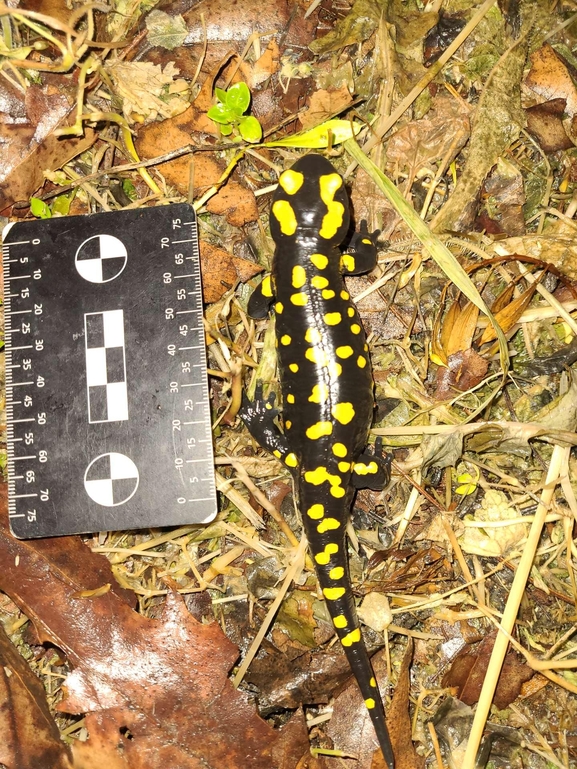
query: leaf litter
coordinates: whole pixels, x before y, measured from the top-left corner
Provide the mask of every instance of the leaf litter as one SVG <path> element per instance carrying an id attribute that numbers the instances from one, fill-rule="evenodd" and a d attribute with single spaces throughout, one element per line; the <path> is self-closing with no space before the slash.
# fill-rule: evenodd
<path id="1" fill-rule="evenodd" d="M 278 769 L 381 765 L 363 704 L 336 645 L 309 559 L 298 561 L 300 524 L 283 466 L 264 454 L 235 420 L 243 385 L 252 389 L 258 377 L 277 390 L 272 321 L 254 323 L 246 317 L 246 300 L 273 253 L 267 227 L 268 196 L 281 171 L 306 147 L 320 147 L 314 126 L 337 116 L 357 122 L 357 149 L 337 136 L 328 150 L 349 184 L 355 216 L 382 230 L 379 268 L 348 283 L 369 332 L 377 407 L 374 431 L 394 455 L 393 480 L 385 492 L 360 494 L 353 510 L 350 556 L 352 580 L 388 713 L 398 766 L 577 766 L 576 616 L 577 586 L 575 466 L 575 273 L 575 73 L 573 25 L 561 3 L 553 11 L 541 3 L 427 5 L 358 1 L 329 14 L 324 4 L 311 3 L 308 13 L 287 3 L 206 4 L 202 17 L 190 2 L 164 11 L 116 3 L 73 11 L 42 0 L 32 6 L 2 7 L 4 69 L 0 89 L 5 150 L 0 171 L 1 213 L 12 220 L 29 217 L 29 197 L 38 196 L 57 216 L 64 196 L 71 215 L 189 199 L 199 214 L 220 509 L 215 523 L 172 531 L 118 532 L 26 543 L 0 532 L 0 617 L 11 641 L 0 634 L 0 762 L 9 767 L 267 766 Z M 215 95 L 242 81 L 251 88 L 250 114 L 260 121 L 270 146 L 231 142 L 207 116 Z M 71 123 L 73 135 L 57 137 Z"/>

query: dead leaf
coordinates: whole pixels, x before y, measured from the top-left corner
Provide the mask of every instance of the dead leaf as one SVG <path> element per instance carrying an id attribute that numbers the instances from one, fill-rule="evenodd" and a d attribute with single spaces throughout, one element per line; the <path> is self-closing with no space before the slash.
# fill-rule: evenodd
<path id="1" fill-rule="evenodd" d="M 442 682 L 442 687 L 454 687 L 458 689 L 458 698 L 467 705 L 473 705 L 478 701 L 495 641 L 497 631 L 492 631 L 474 648 L 467 646 L 458 653 L 454 659 L 451 668 L 444 676 Z M 509 650 L 502 668 L 493 701 L 496 707 L 501 710 L 507 707 L 519 696 L 522 684 L 533 676 L 533 671 L 524 662 L 517 652 Z"/>
<path id="2" fill-rule="evenodd" d="M 60 732 L 49 710 L 44 686 L 12 644 L 0 624 L 0 764 L 8 769 L 28 769 L 32 767 L 50 767 L 50 769 L 71 769 L 71 751 L 60 738 Z"/>
<path id="3" fill-rule="evenodd" d="M 310 98 L 308 110 L 300 115 L 300 119 L 303 130 L 317 125 L 343 110 L 352 102 L 352 98 L 348 88 L 343 84 L 339 89 L 333 90 L 320 90 L 313 93 Z"/>
<path id="4" fill-rule="evenodd" d="M 409 712 L 410 692 L 410 670 L 413 652 L 413 640 L 409 638 L 395 690 L 392 702 L 387 712 L 387 722 L 395 759 L 395 769 L 421 769 L 424 765 L 424 757 L 417 755 L 412 740 L 412 726 Z"/>
<path id="5" fill-rule="evenodd" d="M 188 88 L 186 81 L 177 77 L 180 71 L 169 61 L 164 68 L 149 62 L 128 62 L 118 59 L 105 64 L 105 70 L 113 81 L 116 96 L 122 100 L 123 115 L 132 123 L 137 115 L 140 121 L 148 123 L 159 118 L 164 119 L 176 116 L 188 109 L 189 101 L 185 99 Z"/>
<path id="6" fill-rule="evenodd" d="M 85 769 L 100 767 L 131 769 L 155 769 L 168 766 L 183 769 L 246 769 L 247 762 L 256 769 L 292 769 L 303 754 L 308 740 L 303 719 L 293 721 L 277 732 L 259 718 L 246 696 L 234 689 L 227 676 L 239 650 L 223 634 L 217 622 L 205 625 L 191 617 L 178 594 L 169 594 L 161 618 L 151 620 L 135 612 L 112 591 L 91 600 L 77 599 L 73 595 L 86 588 L 87 579 L 78 571 L 73 580 L 53 570 L 51 562 L 32 543 L 15 540 L 6 529 L 5 490 L 3 486 L 4 509 L 3 524 L 0 530 L 0 585 L 32 620 L 40 637 L 63 649 L 74 669 L 64 683 L 67 696 L 60 704 L 61 711 L 86 714 L 86 724 L 91 738 L 85 743 L 76 742 L 73 751 L 75 763 Z"/>
<path id="7" fill-rule="evenodd" d="M 92 145 L 97 135 L 92 129 L 86 128 L 83 137 L 68 139 L 57 138 L 53 133 L 56 128 L 69 122 L 69 114 L 73 108 L 73 95 L 67 96 L 67 92 L 74 93 L 73 82 L 60 78 L 57 85 L 51 85 L 52 78 L 45 76 L 46 85 L 41 86 L 33 84 L 27 88 L 25 97 L 4 79 L 0 83 L 0 103 L 2 107 L 0 114 L 0 144 L 2 151 L 0 158 L 0 211 L 17 201 L 26 201 L 44 182 L 44 170 L 56 170 Z"/>
<path id="8" fill-rule="evenodd" d="M 530 57 L 531 67 L 525 79 L 525 86 L 545 101 L 550 101 L 554 99 L 565 99 L 565 111 L 570 117 L 577 113 L 577 91 L 570 74 L 567 66 L 558 55 L 549 43 L 545 43 L 541 48 L 533 52 Z"/>
<path id="9" fill-rule="evenodd" d="M 260 266 L 239 257 L 235 257 L 225 250 L 204 241 L 200 241 L 200 248 L 203 288 L 203 297 L 205 302 L 212 303 L 217 301 L 239 281 L 245 282 L 263 270 Z"/>
<path id="10" fill-rule="evenodd" d="M 183 113 L 160 123 L 152 123 L 146 126 L 139 132 L 136 143 L 140 157 L 148 159 L 202 141 L 201 137 L 194 132 L 198 130 L 198 123 L 208 119 L 205 113 L 199 112 L 196 102 Z M 189 190 L 191 162 L 193 166 L 193 187 L 195 199 L 199 197 L 219 181 L 225 168 L 206 153 L 197 153 L 193 156 L 184 156 L 161 165 L 161 172 L 168 182 L 177 188 L 181 194 L 187 195 Z M 225 215 L 231 225 L 240 227 L 258 218 L 258 209 L 253 192 L 234 180 L 229 180 L 208 202 L 207 207 L 210 212 Z M 215 124 L 210 121 L 211 126 L 206 126 L 207 130 L 217 131 Z"/>
<path id="11" fill-rule="evenodd" d="M 442 334 L 442 339 L 446 339 L 446 344 L 445 351 L 448 358 L 459 352 L 467 352 L 471 347 L 472 340 L 475 332 L 479 313 L 479 309 L 469 301 L 465 305 L 454 319 L 451 330 L 446 336 Z"/>
<path id="12" fill-rule="evenodd" d="M 573 143 L 565 130 L 562 119 L 566 109 L 566 98 L 557 98 L 534 106 L 527 109 L 527 129 L 536 139 L 544 152 L 549 153 L 571 148 Z"/>
<path id="13" fill-rule="evenodd" d="M 435 400 L 442 401 L 455 396 L 456 392 L 466 392 L 481 382 L 488 371 L 489 361 L 472 349 L 455 353 L 450 356 L 445 367 L 438 367 L 436 374 L 436 388 L 434 394 Z"/>
<path id="14" fill-rule="evenodd" d="M 521 295 L 512 301 L 505 307 L 495 314 L 495 318 L 504 333 L 507 333 L 517 322 L 532 299 L 536 289 L 536 284 L 531 284 Z M 493 326 L 487 326 L 479 341 L 480 346 L 497 338 Z"/>

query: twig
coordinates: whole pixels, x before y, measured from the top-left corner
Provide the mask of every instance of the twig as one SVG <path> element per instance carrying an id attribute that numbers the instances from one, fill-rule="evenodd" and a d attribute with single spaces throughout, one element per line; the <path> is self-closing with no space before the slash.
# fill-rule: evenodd
<path id="1" fill-rule="evenodd" d="M 293 561 L 287 571 L 282 585 L 249 649 L 233 680 L 233 685 L 238 688 L 252 660 L 258 651 L 261 643 L 264 638 L 285 595 L 293 580 L 302 569 L 304 564 L 304 556 L 307 545 L 306 537 L 303 536 L 295 553 Z"/>
<path id="2" fill-rule="evenodd" d="M 550 464 L 540 502 L 533 521 L 524 551 L 519 562 L 500 625 L 503 631 L 498 634 L 495 642 L 479 699 L 461 769 L 475 769 L 476 757 L 493 699 L 509 643 L 509 636 L 513 630 L 519 608 L 526 586 L 546 517 L 555 489 L 564 468 L 568 462 L 570 449 L 556 445 L 553 451 Z"/>

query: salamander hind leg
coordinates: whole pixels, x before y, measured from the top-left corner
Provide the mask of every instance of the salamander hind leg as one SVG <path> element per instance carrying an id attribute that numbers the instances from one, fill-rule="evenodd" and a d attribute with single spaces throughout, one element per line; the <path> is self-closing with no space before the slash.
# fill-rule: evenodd
<path id="1" fill-rule="evenodd" d="M 256 319 L 262 319 L 267 317 L 272 303 L 274 299 L 274 293 L 271 275 L 266 275 L 251 295 L 249 299 L 247 310 L 249 317 Z"/>
<path id="2" fill-rule="evenodd" d="M 390 481 L 391 469 L 392 455 L 389 454 L 383 455 L 382 444 L 382 440 L 378 437 L 375 442 L 374 453 L 364 452 L 354 463 L 351 478 L 351 482 L 356 489 L 367 488 L 374 490 L 380 490 L 386 487 Z"/>
<path id="3" fill-rule="evenodd" d="M 279 410 L 274 407 L 276 396 L 273 391 L 265 398 L 263 394 L 263 382 L 258 382 L 255 391 L 255 398 L 252 402 L 243 392 L 242 404 L 238 414 L 246 426 L 252 436 L 260 445 L 286 464 L 291 470 L 297 466 L 297 459 L 294 453 L 289 450 L 288 442 L 285 436 L 280 430 L 274 421 L 279 414 Z"/>

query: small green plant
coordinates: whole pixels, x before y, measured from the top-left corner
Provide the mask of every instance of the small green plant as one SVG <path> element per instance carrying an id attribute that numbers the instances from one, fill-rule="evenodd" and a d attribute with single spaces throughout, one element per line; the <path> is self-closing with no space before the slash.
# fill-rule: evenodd
<path id="1" fill-rule="evenodd" d="M 30 208 L 31 212 L 35 217 L 43 219 L 52 218 L 52 212 L 50 208 L 44 201 L 39 198 L 31 197 L 30 200 Z"/>
<path id="2" fill-rule="evenodd" d="M 226 136 L 231 135 L 235 129 L 244 140 L 250 143 L 258 143 L 262 138 L 262 128 L 259 122 L 255 117 L 245 114 L 249 107 L 251 99 L 250 91 L 246 83 L 241 82 L 234 85 L 226 91 L 219 88 L 214 89 L 217 100 L 217 104 L 208 110 L 207 116 L 218 124 L 222 135 Z"/>

